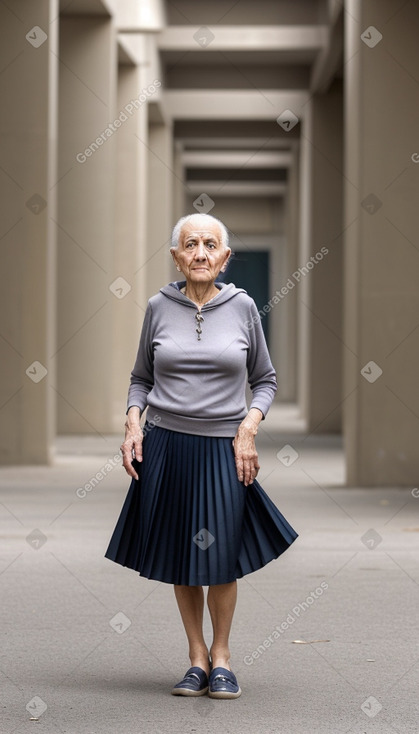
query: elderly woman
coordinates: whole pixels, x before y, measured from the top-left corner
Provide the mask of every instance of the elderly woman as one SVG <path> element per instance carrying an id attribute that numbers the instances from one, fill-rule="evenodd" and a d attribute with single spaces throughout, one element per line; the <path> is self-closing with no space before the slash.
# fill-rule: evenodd
<path id="1" fill-rule="evenodd" d="M 259 569 L 285 551 L 298 536 L 255 479 L 260 468 L 255 443 L 256 433 L 270 406 L 276 390 L 276 380 L 254 302 L 243 289 L 215 281 L 220 272 L 224 272 L 231 254 L 226 227 L 210 215 L 194 214 L 180 219 L 173 231 L 171 253 L 177 270 L 183 272 L 184 280 L 164 286 L 148 303 L 129 390 L 125 440 L 121 448 L 124 466 L 132 481 L 105 557 L 137 571 L 142 576 L 174 585 L 175 595 L 188 640 L 191 667 L 171 691 L 173 695 L 198 696 L 206 693 L 213 698 L 237 698 L 242 692 L 230 665 L 229 637 L 236 601 L 236 579 Z M 213 629 L 212 643 L 209 650 L 203 636 L 204 586 L 208 586 L 207 602 Z M 246 377 L 252 392 L 250 408 L 246 409 Z M 148 405 L 149 418 L 142 430 L 139 420 Z"/>

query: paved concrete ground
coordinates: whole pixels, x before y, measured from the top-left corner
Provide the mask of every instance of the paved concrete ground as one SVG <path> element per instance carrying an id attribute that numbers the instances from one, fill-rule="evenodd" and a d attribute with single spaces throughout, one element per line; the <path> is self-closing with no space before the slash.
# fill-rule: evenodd
<path id="1" fill-rule="evenodd" d="M 169 690 L 188 667 L 184 634 L 170 586 L 146 580 L 102 557 L 129 485 L 118 462 L 91 491 L 80 497 L 76 494 L 118 451 L 120 436 L 59 439 L 56 466 L 0 469 L 0 517 L 1 527 L 0 584 L 2 620 L 1 668 L 1 732 L 19 734 L 35 731 L 44 734 L 102 734 L 242 732 L 389 734 L 419 731 L 418 562 L 419 500 L 411 488 L 345 488 L 341 444 L 337 437 L 306 437 L 292 411 L 273 412 L 260 433 L 261 483 L 301 536 L 286 554 L 260 571 L 239 581 L 239 599 L 232 636 L 232 664 L 244 693 L 237 701 L 173 698 Z M 275 455 L 287 443 L 300 454 L 291 466 L 284 465 Z M 205 620 L 210 642 L 209 617 Z"/>

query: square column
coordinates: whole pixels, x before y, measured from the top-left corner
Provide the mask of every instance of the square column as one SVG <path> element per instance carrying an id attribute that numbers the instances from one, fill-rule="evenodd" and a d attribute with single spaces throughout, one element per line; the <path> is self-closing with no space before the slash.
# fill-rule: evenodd
<path id="1" fill-rule="evenodd" d="M 285 297 L 278 306 L 280 321 L 277 333 L 277 355 L 275 363 L 278 370 L 280 386 L 279 392 L 282 402 L 295 402 L 297 398 L 297 291 L 295 287 L 287 291 Z M 296 270 L 298 261 L 299 223 L 299 162 L 298 149 L 294 146 L 292 150 L 292 162 L 288 169 L 287 176 L 287 189 L 284 207 L 284 234 L 282 280 L 282 286 L 290 279 L 289 285 L 294 282 L 288 277 Z"/>
<path id="2" fill-rule="evenodd" d="M 45 464 L 52 459 L 52 444 L 55 433 L 55 384 L 54 365 L 51 357 L 55 351 L 55 305 L 56 185 L 58 36 L 58 0 L 30 0 L 17 4 L 13 11 L 2 4 L 0 8 L 0 22 L 4 31 L 2 52 L 5 66 L 0 76 L 2 167 L 0 174 L 1 199 L 4 207 L 1 230 L 2 260 L 0 298 L 0 358 L 2 366 L 2 378 L 0 386 L 0 464 Z"/>
<path id="3" fill-rule="evenodd" d="M 181 142 L 176 139 L 173 149 L 173 169 L 174 173 L 173 184 L 172 209 L 173 213 L 172 217 L 173 225 L 183 216 L 187 213 L 186 202 L 188 192 L 185 180 L 185 169 L 182 158 L 183 154 L 183 146 Z"/>
<path id="4" fill-rule="evenodd" d="M 135 361 L 141 328 L 147 302 L 146 284 L 147 280 L 147 230 L 149 191 L 148 178 L 148 102 L 142 89 L 150 89 L 151 79 L 148 67 L 144 64 L 120 64 L 118 72 L 118 111 L 124 109 L 127 117 L 117 134 L 117 157 L 115 193 L 116 217 L 115 242 L 111 280 L 117 285 L 113 289 L 111 305 L 112 317 L 112 342 L 114 346 L 112 357 L 112 424 L 114 432 L 120 432 L 123 427 L 130 373 Z"/>
<path id="5" fill-rule="evenodd" d="M 146 279 L 148 297 L 152 296 L 164 285 L 170 281 L 172 259 L 169 251 L 171 231 L 175 223 L 172 219 L 172 207 L 174 183 L 174 171 L 172 125 L 162 122 L 149 125 L 149 195 L 147 249 Z"/>
<path id="6" fill-rule="evenodd" d="M 418 142 L 419 114 L 417 76 L 419 53 L 417 38 L 419 7 L 414 2 L 397 7 L 390 2 L 352 0 L 346 2 L 345 59 L 345 223 L 344 390 L 344 430 L 349 483 L 363 486 L 399 485 L 416 486 L 419 473 L 419 400 L 418 379 L 419 249 L 417 233 L 417 193 L 419 186 L 419 157 Z"/>
<path id="7" fill-rule="evenodd" d="M 321 433 L 340 432 L 341 426 L 342 356 L 342 208 L 343 186 L 342 85 L 336 81 L 327 93 L 314 95 L 310 102 L 304 119 L 301 146 L 301 172 L 300 247 L 298 267 L 293 276 L 297 281 L 297 295 L 299 303 L 299 400 L 308 431 Z"/>
<path id="8" fill-rule="evenodd" d="M 58 208 L 59 245 L 58 252 L 58 282 L 59 286 L 57 363 L 58 377 L 58 426 L 61 433 L 111 432 L 112 318 L 112 303 L 114 296 L 110 289 L 113 279 L 112 261 L 114 236 L 116 140 L 121 123 L 116 117 L 117 43 L 113 20 L 106 16 L 65 16 L 61 18 L 60 51 L 60 126 Z"/>

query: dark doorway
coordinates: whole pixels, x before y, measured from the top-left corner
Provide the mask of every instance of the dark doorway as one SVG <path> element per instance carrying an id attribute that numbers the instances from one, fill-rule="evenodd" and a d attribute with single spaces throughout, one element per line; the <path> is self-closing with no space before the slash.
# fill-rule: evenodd
<path id="1" fill-rule="evenodd" d="M 231 258 L 226 273 L 220 275 L 219 280 L 228 283 L 233 283 L 238 287 L 244 288 L 247 292 L 254 300 L 259 311 L 269 300 L 269 251 L 258 250 L 252 251 L 247 250 L 237 252 Z M 266 340 L 269 347 L 269 313 L 263 316 L 261 321 Z"/>

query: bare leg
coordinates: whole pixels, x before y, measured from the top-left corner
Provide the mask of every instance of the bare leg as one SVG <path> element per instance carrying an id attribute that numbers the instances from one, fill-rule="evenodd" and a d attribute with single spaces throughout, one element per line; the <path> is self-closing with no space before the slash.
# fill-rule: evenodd
<path id="1" fill-rule="evenodd" d="M 230 670 L 230 663 L 229 636 L 237 598 L 237 582 L 235 581 L 230 583 L 210 586 L 208 590 L 207 602 L 210 613 L 213 629 L 213 641 L 210 649 L 213 667 L 223 667 Z"/>
<path id="2" fill-rule="evenodd" d="M 191 666 L 196 666 L 202 668 L 208 675 L 209 671 L 209 665 L 208 650 L 203 635 L 203 624 L 204 594 L 202 586 L 191 586 L 175 585 L 174 590 L 177 602 L 188 640 L 189 646 L 189 654 Z"/>

